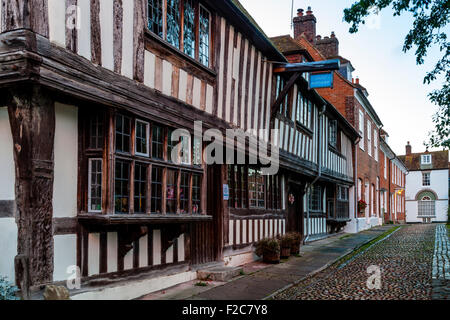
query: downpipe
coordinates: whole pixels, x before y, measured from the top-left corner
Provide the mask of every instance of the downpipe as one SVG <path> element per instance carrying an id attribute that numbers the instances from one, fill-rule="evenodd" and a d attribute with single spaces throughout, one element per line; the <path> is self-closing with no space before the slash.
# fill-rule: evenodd
<path id="1" fill-rule="evenodd" d="M 319 139 L 318 144 L 318 174 L 311 184 L 307 184 L 305 187 L 305 193 L 307 197 L 307 203 L 306 205 L 307 209 L 306 230 L 307 234 L 302 244 L 306 244 L 310 237 L 309 227 L 310 217 L 309 199 L 308 192 L 309 192 L 311 188 L 320 178 L 322 174 L 322 143 L 324 138 L 323 136 Z M 326 109 L 326 105 L 324 104 L 321 111 L 319 113 L 319 128 L 318 132 L 320 137 L 320 135 L 322 131 L 322 119 L 321 119 Z"/>

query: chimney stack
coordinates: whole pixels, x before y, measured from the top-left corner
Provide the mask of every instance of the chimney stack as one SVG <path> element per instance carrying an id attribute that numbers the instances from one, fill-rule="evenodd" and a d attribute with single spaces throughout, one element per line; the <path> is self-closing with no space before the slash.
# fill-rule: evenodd
<path id="1" fill-rule="evenodd" d="M 305 16 L 303 13 L 305 11 L 302 9 L 298 9 L 297 17 L 294 17 L 293 21 L 294 29 L 294 38 L 299 39 L 303 34 L 309 42 L 314 43 L 316 36 L 316 25 L 317 21 L 310 6 L 309 6 Z"/>
<path id="2" fill-rule="evenodd" d="M 334 58 L 338 56 L 339 56 L 339 42 L 336 36 L 334 31 L 333 30 L 330 37 L 326 36 L 322 39 L 321 40 L 317 40 L 315 44 L 317 48 L 326 58 Z"/>
<path id="3" fill-rule="evenodd" d="M 357 77 L 356 80 L 356 84 L 359 85 L 360 83 L 359 77 Z"/>
<path id="4" fill-rule="evenodd" d="M 411 146 L 409 141 L 408 140 L 406 147 L 406 155 L 411 155 L 412 153 L 412 146 Z"/>

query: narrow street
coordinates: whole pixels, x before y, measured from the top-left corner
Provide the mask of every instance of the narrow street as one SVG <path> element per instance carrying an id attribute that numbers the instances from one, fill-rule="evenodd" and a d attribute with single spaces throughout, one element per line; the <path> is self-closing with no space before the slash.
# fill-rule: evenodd
<path id="1" fill-rule="evenodd" d="M 411 225 L 402 227 L 383 240 L 378 242 L 349 261 L 334 265 L 306 279 L 297 285 L 275 296 L 274 299 L 285 300 L 346 300 L 350 299 L 361 300 L 415 300 L 448 299 L 449 295 L 448 259 L 449 247 L 446 225 Z M 373 288 L 369 289 L 368 280 L 374 273 L 368 273 L 369 267 L 380 270 L 380 279 L 379 288 Z M 435 255 L 435 247 L 438 248 Z"/>

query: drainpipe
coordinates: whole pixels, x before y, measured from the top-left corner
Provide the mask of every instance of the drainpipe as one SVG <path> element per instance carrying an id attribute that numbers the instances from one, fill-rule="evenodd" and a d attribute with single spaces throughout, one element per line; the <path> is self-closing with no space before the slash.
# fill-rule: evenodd
<path id="1" fill-rule="evenodd" d="M 322 117 L 326 110 L 326 105 L 324 104 L 321 111 L 319 113 L 319 126 L 318 130 L 319 134 L 318 149 L 318 174 L 316 178 L 314 179 L 312 183 L 305 186 L 305 193 L 307 196 L 307 206 L 306 204 L 307 210 L 306 229 L 307 235 L 303 241 L 304 245 L 310 237 L 309 230 L 309 225 L 310 211 L 308 197 L 308 193 L 311 188 L 320 178 L 322 174 L 322 143 L 324 136 L 320 137 L 320 136 L 322 132 L 322 121 L 321 117 Z"/>
<path id="2" fill-rule="evenodd" d="M 359 145 L 361 138 L 358 138 L 356 142 L 355 143 L 355 149 L 354 156 L 355 160 L 354 165 L 353 171 L 354 169 L 354 181 L 355 185 L 354 192 L 354 199 L 355 211 L 354 211 L 356 226 L 356 233 L 360 232 L 359 231 L 359 227 L 358 212 L 358 203 L 359 199 L 358 198 L 358 177 L 357 173 L 358 157 L 357 157 Z"/>

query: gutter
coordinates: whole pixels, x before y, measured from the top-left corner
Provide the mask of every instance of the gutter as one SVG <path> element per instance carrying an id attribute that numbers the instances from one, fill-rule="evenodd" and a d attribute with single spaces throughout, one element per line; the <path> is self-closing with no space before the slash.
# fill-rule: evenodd
<path id="1" fill-rule="evenodd" d="M 303 243 L 305 244 L 310 237 L 309 230 L 309 225 L 310 213 L 308 193 L 313 185 L 319 180 L 322 175 L 322 144 L 323 138 L 318 140 L 318 174 L 311 184 L 307 184 L 305 187 L 305 193 L 307 196 L 307 210 L 306 229 L 307 235 L 304 240 Z M 321 133 L 322 131 L 322 123 L 321 118 L 324 114 L 326 110 L 326 104 L 323 104 L 322 109 L 319 113 L 319 131 L 317 132 Z"/>

